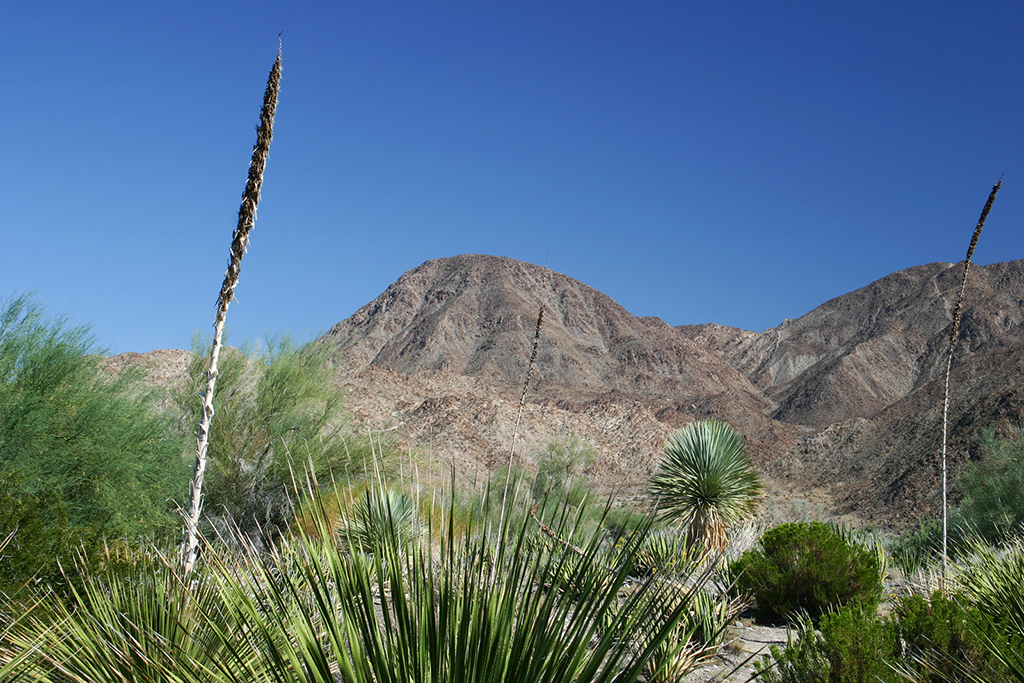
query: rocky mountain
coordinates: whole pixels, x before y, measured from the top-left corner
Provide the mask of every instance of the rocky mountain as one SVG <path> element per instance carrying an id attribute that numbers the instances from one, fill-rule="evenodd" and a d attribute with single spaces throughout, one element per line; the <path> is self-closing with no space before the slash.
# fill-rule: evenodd
<path id="1" fill-rule="evenodd" d="M 380 388 L 382 371 L 390 371 L 396 399 L 366 410 L 364 417 L 392 416 L 409 425 L 422 425 L 424 403 L 414 405 L 404 398 L 426 383 L 438 389 L 429 399 L 451 407 L 454 414 L 444 420 L 447 431 L 431 438 L 435 448 L 445 450 L 444 457 L 462 461 L 466 453 L 445 444 L 474 442 L 478 459 L 491 464 L 500 462 L 510 443 L 541 307 L 545 308 L 529 399 L 530 406 L 542 406 L 547 415 L 539 424 L 524 420 L 525 450 L 538 449 L 559 430 L 570 430 L 594 443 L 610 457 L 592 473 L 611 487 L 624 482 L 632 490 L 643 485 L 666 434 L 701 415 L 716 414 L 731 420 L 766 455 L 782 453 L 782 446 L 794 444 L 796 430 L 768 417 L 774 406 L 750 380 L 718 353 L 690 339 L 657 318 L 636 318 L 607 296 L 567 276 L 537 266 L 502 257 L 465 255 L 430 261 L 406 273 L 376 299 L 330 330 L 320 341 L 333 346 L 350 383 L 366 390 L 353 392 L 352 403 L 358 407 Z M 630 418 L 645 423 L 635 439 L 617 440 L 577 423 L 580 414 L 593 414 L 598 422 L 625 409 Z M 502 418 L 496 421 L 510 432 L 501 439 L 487 434 L 483 421 L 465 425 L 460 418 L 479 407 L 466 405 L 476 393 L 501 403 Z M 622 478 L 622 458 L 635 462 L 632 475 Z M 465 433 L 454 438 L 455 424 Z"/>
<path id="2" fill-rule="evenodd" d="M 826 303 L 802 317 L 759 334 L 695 326 L 680 328 L 683 333 L 720 354 L 748 376 L 776 406 L 771 417 L 786 423 L 814 428 L 815 432 L 769 466 L 768 471 L 796 484 L 829 485 L 839 509 L 869 517 L 880 509 L 888 519 L 910 522 L 935 508 L 940 471 L 942 399 L 952 314 L 962 278 L 963 264 L 934 263 L 899 272 Z M 1024 372 L 1024 260 L 971 268 L 965 295 L 965 305 L 951 379 L 951 463 L 954 480 L 968 457 L 978 457 L 976 439 L 982 429 L 1019 423 L 1024 415 L 1021 386 Z"/>
<path id="3" fill-rule="evenodd" d="M 963 265 L 939 263 L 910 268 L 828 302 L 800 318 L 761 333 L 714 325 L 672 327 L 657 318 L 636 318 L 605 295 L 565 275 L 503 257 L 464 255 L 427 262 L 403 275 L 381 295 L 329 331 L 319 342 L 331 345 L 345 381 L 353 387 L 349 400 L 359 418 L 399 433 L 407 446 L 428 449 L 433 459 L 474 476 L 508 460 L 539 312 L 544 307 L 538 354 L 513 457 L 530 465 L 531 455 L 561 431 L 570 431 L 595 445 L 601 455 L 589 474 L 601 487 L 640 494 L 666 435 L 679 426 L 699 417 L 725 418 L 747 434 L 756 460 L 778 493 L 777 514 L 848 514 L 882 523 L 905 523 L 935 509 L 945 351 Z M 1019 422 L 1024 415 L 1024 331 L 1024 261 L 971 268 L 958 350 L 954 358 L 951 457 L 954 474 L 970 455 L 979 429 Z"/>
<path id="4" fill-rule="evenodd" d="M 607 296 L 567 276 L 504 257 L 465 255 L 430 261 L 406 273 L 378 297 L 318 340 L 330 346 L 340 381 L 350 386 L 348 407 L 370 430 L 393 437 L 422 477 L 479 479 L 510 461 L 530 467 L 549 440 L 570 432 L 596 448 L 599 456 L 586 473 L 599 490 L 623 497 L 641 496 L 667 435 L 684 424 L 706 416 L 727 420 L 744 433 L 771 492 L 767 513 L 776 519 L 831 516 L 887 525 L 908 525 L 938 509 L 943 385 L 952 315 L 964 265 L 936 263 L 903 270 L 823 304 L 802 317 L 760 333 L 713 324 L 673 327 L 656 318 L 635 318 Z M 951 482 L 969 459 L 979 457 L 976 440 L 982 430 L 1024 423 L 1024 260 L 971 268 L 951 382 L 950 459 Z M 105 361 L 113 373 L 128 365 L 141 366 L 155 384 L 166 385 L 184 376 L 188 353 L 167 350 L 111 357 Z M 534 371 L 521 408 L 538 316 L 544 310 Z"/>

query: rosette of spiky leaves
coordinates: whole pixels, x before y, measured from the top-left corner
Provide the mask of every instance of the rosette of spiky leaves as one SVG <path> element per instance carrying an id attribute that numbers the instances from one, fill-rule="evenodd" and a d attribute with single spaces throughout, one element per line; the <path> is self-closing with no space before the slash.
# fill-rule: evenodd
<path id="1" fill-rule="evenodd" d="M 284 541 L 272 556 L 245 555 L 243 563 L 222 563 L 224 600 L 240 627 L 228 635 L 238 653 L 262 652 L 262 662 L 241 659 L 224 666 L 233 683 L 270 679 L 278 683 L 311 681 L 483 683 L 509 681 L 630 683 L 637 680 L 649 660 L 689 609 L 688 593 L 664 613 L 654 607 L 664 602 L 662 584 L 648 580 L 620 600 L 632 561 L 610 568 L 611 584 L 593 567 L 603 559 L 600 531 L 579 547 L 548 547 L 530 542 L 537 533 L 535 520 L 513 513 L 505 516 L 501 526 L 471 524 L 456 535 L 450 514 L 447 527 L 423 534 L 421 543 L 384 544 L 374 554 L 337 552 L 328 529 Z M 551 531 L 559 538 L 578 537 L 578 518 Z M 641 627 L 650 637 L 639 650 L 633 645 Z M 635 554 L 642 537 L 622 552 Z M 579 590 L 565 590 L 573 582 Z"/>
<path id="2" fill-rule="evenodd" d="M 667 520 L 680 522 L 691 540 L 702 543 L 707 550 L 717 552 L 726 545 L 726 527 L 739 523 L 754 512 L 762 490 L 761 480 L 749 461 L 742 434 L 725 422 L 713 420 L 700 420 L 687 425 L 670 436 L 664 448 L 663 456 L 650 483 L 650 490 L 655 499 L 659 513 Z"/>
<path id="3" fill-rule="evenodd" d="M 30 611 L 13 624 L 0 649 L 0 675 L 0 679 L 69 683 L 97 683 L 133 681 L 139 683 L 174 683 L 213 682 L 222 680 L 224 662 L 243 662 L 247 671 L 261 661 L 260 652 L 235 648 L 230 635 L 238 631 L 210 578 L 193 573 L 188 579 L 174 560 L 153 549 L 142 549 L 128 559 L 105 556 L 106 570 L 94 570 L 96 563 L 82 559 L 75 581 L 69 582 L 66 596 L 51 591 L 41 594 Z M 5 671 L 4 659 L 12 655 L 13 671 Z"/>
<path id="4" fill-rule="evenodd" d="M 992 656 L 1006 667 L 1010 675 L 1019 681 L 1024 681 L 1024 592 L 1021 588 L 1024 583 L 1024 536 L 1019 535 L 1009 539 L 1003 548 L 993 549 L 984 539 L 976 538 L 969 545 L 965 560 L 956 567 L 956 581 L 964 599 L 976 606 L 1006 637 L 995 637 L 985 629 L 979 628 L 975 630 L 982 635 L 985 647 Z"/>
<path id="5" fill-rule="evenodd" d="M 671 631 L 670 636 L 656 648 L 646 668 L 648 679 L 656 683 L 676 683 L 698 666 L 713 657 L 724 640 L 728 626 L 744 606 L 744 600 L 723 595 L 715 595 L 705 590 L 696 590 L 668 581 L 668 590 L 662 602 L 657 608 L 670 614 L 684 599 L 688 606 L 682 617 Z M 641 629 L 639 637 L 640 644 L 646 644 L 646 632 Z"/>
<path id="6" fill-rule="evenodd" d="M 402 545 L 411 539 L 414 523 L 414 504 L 411 498 L 402 491 L 393 487 L 371 487 L 355 500 L 341 530 L 341 538 L 352 552 L 378 553 L 386 545 L 395 544 Z"/>

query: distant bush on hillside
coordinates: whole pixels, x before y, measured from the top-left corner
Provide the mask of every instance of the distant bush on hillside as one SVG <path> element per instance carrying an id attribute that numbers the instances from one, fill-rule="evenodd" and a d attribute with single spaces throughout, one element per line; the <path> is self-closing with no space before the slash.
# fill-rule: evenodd
<path id="1" fill-rule="evenodd" d="M 1007 437 L 1000 437 L 992 430 L 985 431 L 981 438 L 982 458 L 966 468 L 958 482 L 964 496 L 958 513 L 965 525 L 990 542 L 1000 542 L 1008 536 L 1020 532 L 1024 523 L 1024 430 L 1015 427 Z"/>

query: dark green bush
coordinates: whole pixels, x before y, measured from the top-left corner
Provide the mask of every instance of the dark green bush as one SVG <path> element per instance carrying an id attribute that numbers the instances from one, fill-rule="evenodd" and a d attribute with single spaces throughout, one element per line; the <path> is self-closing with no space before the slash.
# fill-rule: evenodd
<path id="1" fill-rule="evenodd" d="M 891 618 L 879 618 L 872 609 L 856 604 L 848 605 L 837 612 L 821 616 L 819 632 L 808 618 L 800 618 L 796 630 L 796 638 L 791 637 L 786 648 L 771 647 L 770 657 L 759 666 L 761 679 L 767 683 L 845 683 L 912 681 L 919 683 L 955 683 L 971 681 L 1000 681 L 1009 679 L 1009 671 L 998 662 L 985 646 L 986 639 L 1006 639 L 976 609 L 963 607 L 937 592 L 930 599 L 914 596 L 899 602 Z"/>
<path id="2" fill-rule="evenodd" d="M 785 620 L 804 613 L 815 621 L 824 613 L 850 603 L 858 603 L 868 608 L 876 606 L 882 594 L 879 560 L 874 551 L 847 540 L 832 527 L 820 522 L 785 523 L 768 531 L 760 539 L 760 548 L 746 552 L 730 566 L 730 570 L 735 579 L 737 590 L 754 595 L 760 615 L 769 620 Z"/>
<path id="3" fill-rule="evenodd" d="M 903 680 L 889 664 L 900 657 L 900 641 L 891 622 L 878 619 L 873 609 L 860 604 L 850 604 L 836 612 L 822 616 L 820 623 L 820 634 L 815 632 L 812 621 L 805 618 L 800 621 L 796 639 L 792 639 L 783 651 L 773 645 L 768 663 L 759 665 L 762 680 L 768 683 L 871 683 Z"/>
<path id="4" fill-rule="evenodd" d="M 1007 680 L 1006 672 L 985 646 L 985 638 L 1003 638 L 975 607 L 966 608 L 936 591 L 929 600 L 916 595 L 900 601 L 896 609 L 894 622 L 899 636 L 904 642 L 906 660 L 918 662 L 916 668 L 930 672 L 924 680 L 936 683 L 943 681 L 968 680 L 967 670 L 984 680 Z"/>

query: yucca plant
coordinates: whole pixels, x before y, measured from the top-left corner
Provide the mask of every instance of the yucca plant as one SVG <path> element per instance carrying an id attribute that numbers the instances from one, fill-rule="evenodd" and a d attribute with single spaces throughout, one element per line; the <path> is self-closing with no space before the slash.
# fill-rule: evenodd
<path id="1" fill-rule="evenodd" d="M 192 570 L 197 557 L 199 538 L 199 523 L 203 499 L 202 494 L 214 407 L 213 401 L 218 375 L 218 366 L 226 315 L 239 279 L 241 261 L 248 247 L 249 235 L 255 223 L 265 167 L 273 135 L 273 129 L 281 78 L 281 48 L 269 74 L 260 116 L 260 120 L 247 181 L 238 215 L 238 221 L 232 237 L 229 262 L 218 298 L 214 327 L 214 335 L 210 353 L 197 436 L 197 455 L 189 491 L 189 505 L 185 515 L 184 536 L 181 551 L 182 563 L 186 574 Z"/>
<path id="2" fill-rule="evenodd" d="M 357 497 L 344 517 L 339 533 L 345 545 L 353 552 L 364 552 L 372 554 L 391 544 L 403 545 L 413 540 L 415 521 L 414 501 L 404 492 L 393 486 L 369 487 L 363 494 Z"/>
<path id="3" fill-rule="evenodd" d="M 26 680 L 58 683 L 155 682 L 169 683 L 219 680 L 224 664 L 232 661 L 227 652 L 234 646 L 228 635 L 238 628 L 226 620 L 230 613 L 220 602 L 221 594 L 210 580 L 193 576 L 186 580 L 179 564 L 158 551 L 135 553 L 133 563 L 112 562 L 105 571 L 92 569 L 97 563 L 83 561 L 78 580 L 70 583 L 68 597 L 47 593 L 36 602 L 33 609 L 12 626 L 5 642 L 9 651 L 24 660 L 17 673 Z M 252 651 L 234 651 L 235 660 L 258 659 L 259 653 Z"/>
<path id="4" fill-rule="evenodd" d="M 743 435 L 724 421 L 700 420 L 687 425 L 670 436 L 664 448 L 662 459 L 650 481 L 649 487 L 659 512 L 666 520 L 680 522 L 691 541 L 702 543 L 709 552 L 719 552 L 726 544 L 728 527 L 744 520 L 754 512 L 762 491 L 761 480 L 748 459 Z"/>
<path id="5" fill-rule="evenodd" d="M 223 602 L 231 607 L 245 646 L 235 646 L 239 652 L 263 652 L 262 664 L 242 659 L 230 667 L 234 681 L 259 680 L 266 676 L 275 681 L 345 681 L 478 683 L 518 680 L 557 683 L 572 681 L 635 681 L 690 606 L 688 592 L 669 610 L 654 609 L 664 600 L 662 584 L 647 580 L 626 595 L 622 590 L 629 577 L 629 562 L 595 572 L 605 555 L 598 532 L 583 546 L 551 548 L 532 541 L 538 532 L 529 517 L 510 523 L 498 528 L 474 527 L 456 537 L 451 526 L 441 530 L 436 545 L 431 532 L 423 534 L 424 544 L 383 544 L 372 554 L 339 552 L 326 529 L 314 535 L 302 534 L 283 544 L 270 560 L 249 554 L 242 565 L 224 564 Z M 639 651 L 633 644 L 641 625 L 650 638 Z M 555 534 L 572 537 L 578 516 Z"/>
<path id="6" fill-rule="evenodd" d="M 963 560 L 954 567 L 955 580 L 962 597 L 979 609 L 1007 637 L 996 638 L 986 631 L 979 629 L 988 652 L 1002 663 L 1016 680 L 1024 682 L 1024 587 L 1024 535 L 1012 536 L 1002 548 L 993 548 L 984 539 L 977 537 L 970 544 Z"/>
<path id="7" fill-rule="evenodd" d="M 666 598 L 655 608 L 667 611 L 675 609 L 681 600 L 686 600 L 687 607 L 667 638 L 655 649 L 645 669 L 648 680 L 658 683 L 675 683 L 715 655 L 724 640 L 728 626 L 746 604 L 742 599 L 716 595 L 703 589 L 696 590 L 675 582 L 669 582 Z M 638 635 L 638 645 L 647 645 L 647 635 L 641 628 Z"/>

